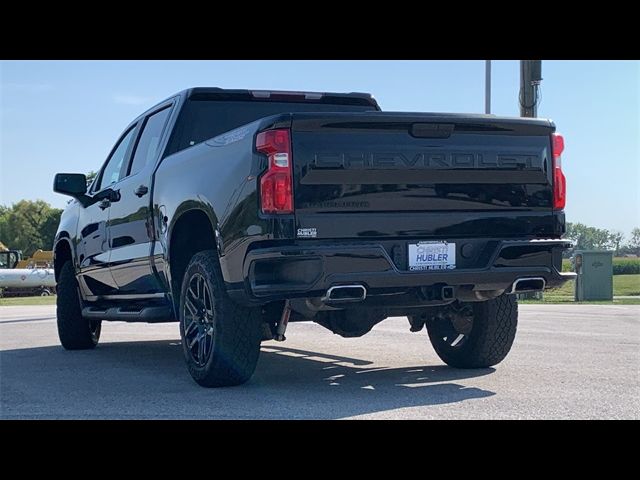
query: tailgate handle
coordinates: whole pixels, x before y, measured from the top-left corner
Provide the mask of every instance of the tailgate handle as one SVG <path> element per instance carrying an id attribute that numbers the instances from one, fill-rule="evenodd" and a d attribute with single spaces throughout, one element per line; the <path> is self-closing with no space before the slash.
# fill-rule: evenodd
<path id="1" fill-rule="evenodd" d="M 422 123 L 412 123 L 410 131 L 411 135 L 418 138 L 446 138 L 450 137 L 454 129 L 454 124 Z"/>

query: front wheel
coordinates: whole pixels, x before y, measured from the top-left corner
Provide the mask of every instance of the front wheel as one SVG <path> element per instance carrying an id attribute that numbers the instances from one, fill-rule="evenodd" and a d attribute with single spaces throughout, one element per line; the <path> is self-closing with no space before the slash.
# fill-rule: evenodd
<path id="1" fill-rule="evenodd" d="M 184 355 L 189 372 L 197 383 L 205 387 L 217 387 L 238 385 L 244 383 L 252 376 L 257 364 L 262 336 L 260 309 L 242 307 L 231 300 L 226 291 L 216 252 L 210 250 L 200 252 L 193 256 L 186 270 L 182 283 L 180 303 L 180 332 Z"/>
<path id="2" fill-rule="evenodd" d="M 458 308 L 452 308 L 444 315 L 433 318 L 427 322 L 427 328 L 430 340 L 438 356 L 448 365 L 459 368 L 486 368 L 500 363 L 508 354 L 513 344 L 516 335 L 518 311 L 515 295 L 509 295 L 505 294 L 491 300 L 476 303 L 458 304 Z"/>
<path id="3" fill-rule="evenodd" d="M 71 261 L 67 261 L 62 267 L 59 275 L 57 289 L 57 323 L 59 338 L 63 347 L 68 350 L 93 349 L 98 343 L 101 330 L 101 321 L 84 319 L 81 314 L 82 304 L 74 269 Z"/>

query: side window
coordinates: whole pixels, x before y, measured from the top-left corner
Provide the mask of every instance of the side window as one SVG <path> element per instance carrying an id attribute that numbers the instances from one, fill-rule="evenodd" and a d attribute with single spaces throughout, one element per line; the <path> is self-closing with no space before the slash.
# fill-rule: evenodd
<path id="1" fill-rule="evenodd" d="M 101 174 L 99 182 L 94 190 L 94 191 L 98 191 L 103 188 L 118 181 L 121 177 L 122 166 L 127 152 L 131 142 L 132 142 L 136 129 L 134 125 L 120 141 L 118 145 L 107 162 Z"/>
<path id="2" fill-rule="evenodd" d="M 170 112 L 170 108 L 168 107 L 148 117 L 137 145 L 129 171 L 127 175 L 132 175 L 137 173 L 143 169 L 147 164 L 155 159 L 157 155 L 162 133 Z"/>

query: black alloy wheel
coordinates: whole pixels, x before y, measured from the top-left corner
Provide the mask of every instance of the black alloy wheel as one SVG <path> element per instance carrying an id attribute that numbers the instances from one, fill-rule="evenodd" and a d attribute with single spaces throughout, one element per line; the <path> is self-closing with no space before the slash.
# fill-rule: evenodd
<path id="1" fill-rule="evenodd" d="M 214 301 L 209 288 L 205 279 L 201 274 L 196 272 L 190 277 L 183 306 L 184 330 L 184 335 L 187 349 L 193 361 L 197 366 L 202 367 L 207 363 L 213 349 L 215 331 L 214 318 Z"/>

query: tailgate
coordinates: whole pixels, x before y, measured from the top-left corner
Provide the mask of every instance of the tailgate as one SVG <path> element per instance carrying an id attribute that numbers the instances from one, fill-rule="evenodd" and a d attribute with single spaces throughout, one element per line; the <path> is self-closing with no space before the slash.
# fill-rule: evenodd
<path id="1" fill-rule="evenodd" d="M 294 174 L 295 217 L 298 237 L 328 238 L 451 237 L 485 237 L 548 236 L 557 234 L 552 205 L 550 135 L 555 127 L 547 120 L 491 117 L 482 115 L 367 113 L 293 114 L 292 135 Z"/>

